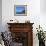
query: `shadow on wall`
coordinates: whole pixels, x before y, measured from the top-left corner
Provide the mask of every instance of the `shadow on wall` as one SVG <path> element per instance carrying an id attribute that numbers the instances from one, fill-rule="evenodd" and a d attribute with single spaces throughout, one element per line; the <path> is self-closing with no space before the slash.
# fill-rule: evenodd
<path id="1" fill-rule="evenodd" d="M 40 0 L 40 12 L 45 13 L 46 13 L 46 0 Z"/>
<path id="2" fill-rule="evenodd" d="M 2 26 L 2 0 L 0 0 L 0 31 L 2 31 L 2 28 L 1 30 Z"/>

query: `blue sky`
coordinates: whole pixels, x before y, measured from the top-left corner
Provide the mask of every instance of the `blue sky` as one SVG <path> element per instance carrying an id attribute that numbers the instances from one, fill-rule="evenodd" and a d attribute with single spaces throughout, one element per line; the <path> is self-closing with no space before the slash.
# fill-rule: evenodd
<path id="1" fill-rule="evenodd" d="M 16 6 L 16 12 L 22 12 L 25 8 L 26 7 L 20 6 Z"/>

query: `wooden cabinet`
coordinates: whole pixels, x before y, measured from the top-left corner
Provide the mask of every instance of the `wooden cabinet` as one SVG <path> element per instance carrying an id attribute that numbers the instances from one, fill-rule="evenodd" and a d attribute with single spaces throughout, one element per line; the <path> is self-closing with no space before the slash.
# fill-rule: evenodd
<path id="1" fill-rule="evenodd" d="M 33 26 L 32 28 L 33 23 L 6 23 L 9 25 L 8 29 L 9 27 L 9 31 L 11 31 L 13 39 L 13 41 L 20 43 L 24 43 L 23 44 L 22 46 L 33 46 L 33 29 L 32 31 Z"/>

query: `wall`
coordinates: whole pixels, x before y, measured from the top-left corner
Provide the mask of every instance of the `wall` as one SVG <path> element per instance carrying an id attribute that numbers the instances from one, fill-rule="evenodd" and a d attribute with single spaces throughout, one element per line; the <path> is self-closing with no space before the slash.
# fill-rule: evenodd
<path id="1" fill-rule="evenodd" d="M 2 0 L 0 0 L 0 31 L 2 31 Z"/>
<path id="2" fill-rule="evenodd" d="M 20 21 L 18 22 L 25 22 L 25 20 L 30 20 L 31 23 L 34 23 L 33 28 L 33 44 L 34 46 L 38 46 L 38 40 L 36 36 L 36 27 L 38 27 L 39 23 L 43 28 L 45 32 L 46 28 L 46 20 L 45 22 L 46 18 L 46 13 L 45 15 L 46 11 L 45 1 L 46 2 L 45 0 L 20 0 L 22 1 L 18 0 L 2 0 L 2 19 L 3 31 L 7 31 L 8 29 L 8 27 L 7 22 L 11 19 L 16 19 Z M 17 4 L 23 5 L 27 5 L 27 16 L 14 16 L 14 5 L 19 5 Z"/>
<path id="3" fill-rule="evenodd" d="M 2 3 L 2 22 L 4 27 L 8 21 L 11 19 L 15 19 L 19 20 L 19 22 L 23 22 L 27 19 L 31 20 L 30 21 L 30 22 L 39 23 L 39 19 L 40 9 L 40 0 L 37 1 L 37 0 L 34 1 L 34 0 L 29 1 L 31 0 L 25 0 L 21 1 L 17 0 L 18 1 L 14 0 L 3 0 Z M 26 3 L 27 7 L 27 16 L 14 16 L 14 5 L 15 5 L 18 4 L 25 5 Z M 5 27 L 3 28 L 7 29 Z M 28 2 L 29 2 L 29 3 L 28 4 Z M 18 19 L 18 18 L 19 18 L 20 19 Z M 22 20 L 22 18 L 23 18 L 23 19 Z M 37 22 L 37 20 L 38 20 L 38 21 Z"/>
<path id="4" fill-rule="evenodd" d="M 41 12 L 45 14 L 46 12 L 46 0 L 40 0 L 40 6 Z"/>
<path id="5" fill-rule="evenodd" d="M 46 0 L 40 0 L 40 23 L 43 28 L 44 31 L 46 31 L 46 20 L 45 22 L 46 18 Z"/>

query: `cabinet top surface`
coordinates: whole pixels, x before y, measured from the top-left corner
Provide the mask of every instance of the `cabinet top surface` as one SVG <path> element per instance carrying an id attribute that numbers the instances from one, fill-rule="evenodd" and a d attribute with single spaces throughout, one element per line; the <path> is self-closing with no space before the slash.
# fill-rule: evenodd
<path id="1" fill-rule="evenodd" d="M 33 25 L 35 23 L 6 23 L 9 25 L 20 24 L 29 24 Z"/>

